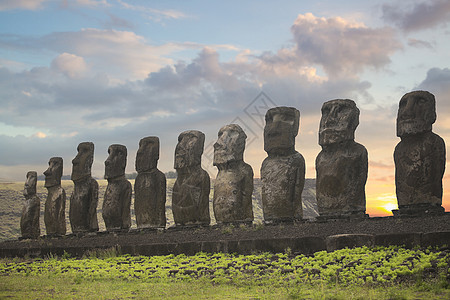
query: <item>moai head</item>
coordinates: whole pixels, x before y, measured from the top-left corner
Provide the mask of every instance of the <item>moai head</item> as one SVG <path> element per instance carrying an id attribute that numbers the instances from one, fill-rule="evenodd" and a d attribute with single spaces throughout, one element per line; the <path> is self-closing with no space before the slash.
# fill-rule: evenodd
<path id="1" fill-rule="evenodd" d="M 264 130 L 264 150 L 270 155 L 285 155 L 295 151 L 295 138 L 298 134 L 299 126 L 300 113 L 295 107 L 276 107 L 268 110 L 265 116 L 266 124 Z"/>
<path id="2" fill-rule="evenodd" d="M 23 194 L 26 198 L 30 197 L 36 194 L 37 174 L 37 172 L 35 171 L 29 171 L 26 176 L 27 178 L 25 182 Z"/>
<path id="3" fill-rule="evenodd" d="M 78 145 L 77 149 L 78 153 L 72 161 L 73 166 L 72 171 L 71 180 L 75 181 L 86 178 L 91 176 L 91 169 L 93 161 L 94 153 L 94 144 L 91 142 L 83 142 Z"/>
<path id="4" fill-rule="evenodd" d="M 47 170 L 43 173 L 45 176 L 45 182 L 44 186 L 48 188 L 49 187 L 56 186 L 61 184 L 61 179 L 63 171 L 63 159 L 60 157 L 53 157 L 48 161 L 49 166 Z"/>
<path id="5" fill-rule="evenodd" d="M 139 143 L 139 148 L 136 155 L 135 168 L 137 172 L 144 172 L 149 171 L 156 168 L 159 157 L 159 150 L 160 146 L 159 142 L 159 138 L 154 136 L 146 137 L 141 139 Z"/>
<path id="6" fill-rule="evenodd" d="M 428 132 L 432 130 L 432 124 L 436 121 L 435 99 L 434 95 L 426 91 L 416 91 L 405 94 L 400 100 L 397 118 L 397 136 L 402 137 L 416 134 L 424 132 Z"/>
<path id="7" fill-rule="evenodd" d="M 178 138 L 178 143 L 175 150 L 175 156 L 174 169 L 180 169 L 198 165 L 202 164 L 201 163 L 201 157 L 203 152 L 205 137 L 204 133 L 196 130 L 189 130 L 181 133 Z"/>
<path id="8" fill-rule="evenodd" d="M 224 125 L 219 131 L 217 141 L 214 145 L 214 154 L 213 165 L 224 164 L 233 161 L 243 161 L 243 154 L 245 147 L 245 142 L 247 137 L 245 133 L 239 125 L 236 124 Z"/>
<path id="9" fill-rule="evenodd" d="M 108 152 L 109 155 L 105 162 L 105 172 L 104 179 L 113 179 L 125 175 L 125 170 L 127 159 L 127 150 L 126 146 L 117 144 L 109 145 Z"/>
<path id="10" fill-rule="evenodd" d="M 360 112 L 354 101 L 347 99 L 336 99 L 324 103 L 321 110 L 322 114 L 319 131 L 319 145 L 323 146 L 350 140 L 354 140 L 355 131 L 359 123 L 359 116 Z"/>

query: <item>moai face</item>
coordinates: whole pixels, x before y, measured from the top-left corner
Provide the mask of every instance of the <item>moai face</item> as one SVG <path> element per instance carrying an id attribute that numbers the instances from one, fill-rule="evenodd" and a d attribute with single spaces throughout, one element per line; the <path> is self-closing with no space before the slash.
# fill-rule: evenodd
<path id="1" fill-rule="evenodd" d="M 139 143 L 139 148 L 136 155 L 135 167 L 137 172 L 145 172 L 157 168 L 157 162 L 159 158 L 159 150 L 160 146 L 158 137 L 146 137 L 141 139 Z"/>
<path id="2" fill-rule="evenodd" d="M 63 171 L 63 159 L 60 157 L 51 157 L 49 161 L 49 166 L 47 170 L 43 173 L 45 176 L 45 182 L 44 186 L 49 187 L 56 186 L 61 184 L 61 179 Z"/>
<path id="3" fill-rule="evenodd" d="M 295 151 L 295 138 L 297 135 L 299 128 L 300 113 L 296 108 L 290 107 L 276 107 L 268 110 L 265 116 L 266 124 L 264 130 L 264 149 L 269 155 L 274 154 L 286 154 Z"/>
<path id="4" fill-rule="evenodd" d="M 224 164 L 228 162 L 235 161 L 243 161 L 243 154 L 245 147 L 245 141 L 247 137 L 246 135 L 240 126 L 236 124 L 231 124 L 223 127 L 219 130 L 217 142 L 214 145 L 214 154 L 213 165 Z"/>
<path id="5" fill-rule="evenodd" d="M 127 148 L 122 145 L 114 144 L 109 146 L 108 151 L 109 156 L 105 162 L 105 174 L 104 179 L 113 179 L 125 175 L 125 170 L 127 159 Z"/>
<path id="6" fill-rule="evenodd" d="M 78 145 L 77 149 L 78 153 L 72 161 L 73 166 L 72 171 L 71 180 L 76 181 L 91 176 L 91 167 L 93 162 L 94 150 L 94 144 L 91 142 L 83 142 Z"/>
<path id="7" fill-rule="evenodd" d="M 397 136 L 400 137 L 417 134 L 424 132 L 428 132 L 432 130 L 432 124 L 436 121 L 435 100 L 434 95 L 426 91 L 416 91 L 405 94 L 400 100 L 397 118 Z"/>
<path id="8" fill-rule="evenodd" d="M 320 122 L 319 135 L 319 145 L 323 146 L 354 139 L 355 130 L 359 124 L 359 114 L 360 112 L 354 101 L 346 99 L 338 99 L 325 102 L 322 107 L 322 117 Z"/>
<path id="9" fill-rule="evenodd" d="M 194 130 L 186 131 L 180 134 L 178 138 L 178 143 L 175 150 L 175 156 L 174 169 L 180 169 L 198 165 L 202 164 L 201 163 L 201 156 L 203 151 L 205 136 L 202 132 Z"/>
<path id="10" fill-rule="evenodd" d="M 27 178 L 25 182 L 23 194 L 26 197 L 30 197 L 36 194 L 37 173 L 38 172 L 33 171 L 29 171 L 27 174 Z"/>

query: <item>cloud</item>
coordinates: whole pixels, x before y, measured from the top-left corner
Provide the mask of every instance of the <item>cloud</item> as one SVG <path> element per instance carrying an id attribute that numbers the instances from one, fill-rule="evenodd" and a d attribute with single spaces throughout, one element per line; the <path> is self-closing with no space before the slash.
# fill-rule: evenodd
<path id="1" fill-rule="evenodd" d="M 20 136 L 0 138 L 0 165 L 27 164 L 33 165 L 46 164 L 50 156 L 61 156 L 65 158 L 66 168 L 70 168 L 70 161 L 76 154 L 76 147 L 80 141 L 94 141 L 96 148 L 95 171 L 98 177 L 103 172 L 107 146 L 114 143 L 127 145 L 129 152 L 129 172 L 133 171 L 133 162 L 139 139 L 153 134 L 161 138 L 160 168 L 167 171 L 173 169 L 173 152 L 179 132 L 190 129 L 197 129 L 206 133 L 208 144 L 216 139 L 218 128 L 235 120 L 241 121 L 257 140 L 248 147 L 248 161 L 257 167 L 265 154 L 262 145 L 262 125 L 256 122 L 248 112 L 249 108 L 258 108 L 263 116 L 268 107 L 252 102 L 262 89 L 271 99 L 273 105 L 296 106 L 301 112 L 301 133 L 298 138 L 307 161 L 314 161 L 318 149 L 316 132 L 322 103 L 330 99 L 343 98 L 355 99 L 359 106 L 373 100 L 369 93 L 371 83 L 360 79 L 356 73 L 343 77 L 347 73 L 385 64 L 394 49 L 395 41 L 389 31 L 367 28 L 360 24 L 351 23 L 339 18 L 327 19 L 306 15 L 298 18 L 292 28 L 293 45 L 275 52 L 255 53 L 248 49 L 240 49 L 231 45 L 213 45 L 204 47 L 195 43 L 172 43 L 161 45 L 151 45 L 142 37 L 132 32 L 89 28 L 74 32 L 57 32 L 31 40 L 21 37 L 1 37 L 1 41 L 9 47 L 33 52 L 49 50 L 55 54 L 49 65 L 19 71 L 0 67 L 0 97 L 3 101 L 0 118 L 6 125 L 33 127 L 47 136 Z M 194 58 L 185 61 L 174 61 L 165 56 L 187 48 L 199 50 Z M 334 62 L 330 52 L 315 56 L 311 53 L 320 45 L 334 48 L 338 56 Z M 221 61 L 220 52 L 224 49 L 238 52 L 233 60 Z M 386 57 L 383 63 L 368 61 L 375 57 Z M 301 35 L 302 31 L 312 47 L 306 47 Z M 318 74 L 319 67 L 327 71 L 325 75 Z M 385 48 L 368 40 L 378 40 Z M 376 119 L 370 127 L 378 128 Z M 341 34 L 341 39 L 332 36 Z"/>
<path id="2" fill-rule="evenodd" d="M 450 68 L 432 68 L 427 71 L 426 78 L 415 88 L 421 90 L 426 90 L 430 92 L 435 95 L 436 99 L 437 112 L 438 116 L 444 116 L 450 120 Z M 447 124 L 447 128 L 450 134 L 450 128 Z"/>
<path id="3" fill-rule="evenodd" d="M 339 17 L 327 18 L 319 18 L 310 13 L 299 15 L 292 26 L 291 31 L 294 37 L 296 56 L 299 61 L 305 63 L 321 65 L 327 73 L 332 76 L 352 76 L 367 67 L 380 68 L 390 63 L 390 55 L 399 50 L 401 46 L 395 35 L 394 29 L 388 28 L 369 28 L 362 24 L 351 22 Z"/>
<path id="4" fill-rule="evenodd" d="M 435 48 L 434 43 L 432 43 L 425 41 L 411 38 L 409 39 L 408 40 L 408 45 L 412 47 L 418 48 L 422 48 L 433 49 Z"/>
<path id="5" fill-rule="evenodd" d="M 63 53 L 53 60 L 51 64 L 51 67 L 56 70 L 63 73 L 70 78 L 74 78 L 82 76 L 87 70 L 87 65 L 83 58 L 72 54 L 67 53 Z"/>
<path id="6" fill-rule="evenodd" d="M 161 22 L 166 19 L 180 19 L 188 17 L 186 14 L 180 11 L 170 9 L 166 10 L 161 10 L 148 7 L 144 6 L 133 5 L 126 2 L 122 0 L 117 0 L 117 1 L 123 8 L 135 11 L 138 11 L 146 15 L 147 18 L 156 22 Z"/>
<path id="7" fill-rule="evenodd" d="M 450 2 L 447 0 L 434 0 L 430 1 L 423 1 L 418 3 L 414 3 L 411 5 L 405 6 L 403 1 L 395 4 L 384 4 L 382 7 L 382 17 L 385 21 L 395 25 L 399 28 L 406 32 L 411 32 L 433 28 L 442 24 L 447 24 L 450 19 Z"/>
<path id="8" fill-rule="evenodd" d="M 43 3 L 50 1 L 48 0 L 2 0 L 0 3 L 0 11 L 4 11 L 17 9 L 32 10 L 36 10 L 41 8 Z"/>
<path id="9" fill-rule="evenodd" d="M 119 17 L 119 16 L 109 13 L 108 12 L 109 20 L 103 23 L 106 28 L 115 28 L 132 29 L 135 27 L 132 23 L 125 19 Z"/>
<path id="10" fill-rule="evenodd" d="M 111 76 L 122 80 L 127 79 L 143 79 L 150 73 L 172 63 L 172 59 L 165 57 L 171 53 L 198 46 L 191 43 L 185 45 L 182 43 L 168 43 L 160 45 L 152 45 L 147 42 L 145 38 L 130 31 L 123 31 L 110 29 L 106 30 L 91 28 L 87 28 L 79 31 L 69 32 L 57 32 L 36 38 L 29 38 L 18 36 L 4 35 L 0 36 L 0 46 L 7 47 L 13 50 L 28 51 L 34 51 L 41 54 L 44 50 L 49 50 L 59 54 L 64 53 L 68 53 L 85 58 L 93 70 L 102 70 Z"/>
<path id="11" fill-rule="evenodd" d="M 33 136 L 33 137 L 42 138 L 46 138 L 47 136 L 45 133 L 41 132 L 36 132 Z"/>
<path id="12" fill-rule="evenodd" d="M 107 0 L 75 0 L 76 4 L 83 6 L 89 6 L 93 7 L 100 6 L 109 6 L 109 5 Z"/>

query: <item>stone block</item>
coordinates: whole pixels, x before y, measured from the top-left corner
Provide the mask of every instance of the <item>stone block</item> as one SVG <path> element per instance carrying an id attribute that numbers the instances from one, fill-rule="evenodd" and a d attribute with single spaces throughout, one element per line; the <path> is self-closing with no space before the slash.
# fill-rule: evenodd
<path id="1" fill-rule="evenodd" d="M 442 232 L 436 232 L 426 233 L 422 234 L 421 244 L 423 247 L 432 246 L 442 246 L 447 245 L 445 246 L 450 247 L 450 231 L 446 231 Z"/>
<path id="2" fill-rule="evenodd" d="M 421 233 L 392 233 L 390 234 L 385 234 L 375 235 L 375 245 L 380 246 L 388 246 L 392 245 L 403 246 L 407 248 L 412 248 L 417 245 L 421 245 Z"/>
<path id="3" fill-rule="evenodd" d="M 326 239 L 326 247 L 327 251 L 334 251 L 340 249 L 346 248 L 350 248 L 366 246 L 374 246 L 374 236 L 367 234 L 340 234 L 338 235 L 328 236 Z"/>

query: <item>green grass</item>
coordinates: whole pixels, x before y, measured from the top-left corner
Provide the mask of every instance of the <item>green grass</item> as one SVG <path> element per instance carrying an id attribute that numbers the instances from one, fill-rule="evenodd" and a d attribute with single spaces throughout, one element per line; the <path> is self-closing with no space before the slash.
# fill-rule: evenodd
<path id="1" fill-rule="evenodd" d="M 151 257 L 122 255 L 115 249 L 93 252 L 83 259 L 52 257 L 44 259 L 0 259 L 0 298 L 12 297 L 17 299 L 30 298 L 86 298 L 125 299 L 129 298 L 198 299 L 370 299 L 450 299 L 450 252 L 430 248 L 409 250 L 398 247 L 361 248 L 344 249 L 329 253 L 321 251 L 312 256 L 267 253 L 250 255 L 214 254 L 199 253 L 194 256 L 179 255 L 155 256 Z"/>
<path id="2" fill-rule="evenodd" d="M 355 286 L 347 287 L 323 284 L 310 284 L 275 286 L 265 284 L 241 286 L 226 284 L 215 284 L 206 280 L 197 280 L 193 282 L 183 282 L 153 281 L 149 282 L 135 281 L 126 281 L 118 279 L 91 281 L 67 277 L 47 277 L 43 278 L 33 277 L 24 278 L 16 275 L 2 277 L 0 284 L 0 298 L 5 299 L 146 299 L 344 299 L 436 299 L 449 299 L 450 294 L 448 289 L 436 288 L 437 284 L 429 283 L 430 289 L 413 284 L 377 287 L 369 286 Z"/>

